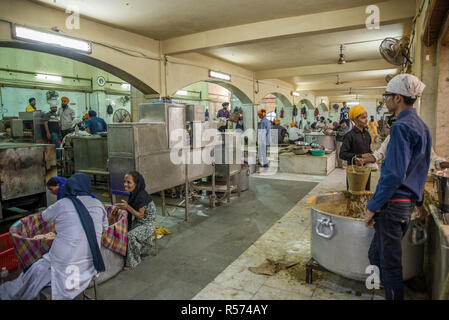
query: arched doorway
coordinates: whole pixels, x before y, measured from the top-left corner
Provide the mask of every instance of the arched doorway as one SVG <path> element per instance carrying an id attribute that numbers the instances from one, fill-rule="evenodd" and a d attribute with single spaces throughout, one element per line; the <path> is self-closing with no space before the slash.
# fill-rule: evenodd
<path id="1" fill-rule="evenodd" d="M 124 70 L 103 61 L 76 51 L 67 49 L 44 45 L 43 44 L 14 41 L 0 41 L 0 47 L 22 49 L 51 54 L 57 56 L 63 57 L 78 61 L 92 66 L 105 71 L 123 80 L 144 94 L 157 94 L 157 91 Z"/>
<path id="2" fill-rule="evenodd" d="M 230 102 L 229 112 L 233 112 L 236 107 L 241 108 L 245 114 L 243 118 L 245 123 L 254 123 L 253 114 L 252 110 L 255 108 L 250 99 L 245 93 L 237 87 L 227 82 L 211 80 L 204 80 L 202 81 L 196 82 L 178 90 L 172 94 L 172 101 L 174 102 L 190 104 L 200 104 L 205 106 L 209 115 L 209 120 L 214 120 L 219 110 L 221 109 L 224 102 Z"/>
<path id="3" fill-rule="evenodd" d="M 114 115 L 123 115 L 128 114 L 128 119 L 132 108 L 132 90 L 139 92 L 124 80 L 106 71 L 80 61 L 57 55 L 7 46 L 0 46 L 0 108 L 0 118 L 7 117 L 16 117 L 25 110 L 30 98 L 36 98 L 36 108 L 45 112 L 49 111 L 49 102 L 54 102 L 60 107 L 60 97 L 67 96 L 70 100 L 69 105 L 75 112 L 76 117 L 80 120 L 88 110 L 93 110 L 108 123 L 114 122 Z"/>
<path id="4" fill-rule="evenodd" d="M 272 92 L 267 94 L 261 99 L 259 108 L 263 106 L 267 110 L 267 114 L 270 114 L 270 121 L 275 119 L 280 120 L 282 126 L 291 123 L 292 119 L 293 106 L 286 96 L 280 93 L 276 92 Z"/>
<path id="5" fill-rule="evenodd" d="M 301 119 L 306 121 L 310 122 L 310 124 L 314 122 L 315 121 L 315 117 L 314 112 L 315 112 L 315 108 L 310 100 L 306 99 L 301 99 L 303 100 L 300 100 L 298 108 L 300 114 L 304 107 L 305 109 L 305 113 L 301 115 Z"/>

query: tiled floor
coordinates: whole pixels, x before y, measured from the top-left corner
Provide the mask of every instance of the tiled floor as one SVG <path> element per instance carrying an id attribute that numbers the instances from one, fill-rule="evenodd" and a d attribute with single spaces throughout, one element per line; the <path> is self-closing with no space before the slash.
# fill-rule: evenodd
<path id="1" fill-rule="evenodd" d="M 304 268 L 288 270 L 283 270 L 272 276 L 258 275 L 249 271 L 247 267 L 255 267 L 264 262 L 266 258 L 273 259 L 281 259 L 291 262 L 300 262 L 300 266 L 304 266 L 311 256 L 310 247 L 311 229 L 310 216 L 310 206 L 306 203 L 309 196 L 345 189 L 345 170 L 337 169 L 326 177 L 309 176 L 281 173 L 270 176 L 254 175 L 250 184 L 255 189 L 263 179 L 280 179 L 294 181 L 315 181 L 319 183 L 309 194 L 300 201 L 286 214 L 282 217 L 248 249 L 193 298 L 198 300 L 205 299 L 278 299 L 285 300 L 289 299 L 300 300 L 308 299 L 359 300 L 371 300 L 384 299 L 384 294 L 382 290 L 368 290 L 363 283 L 347 279 L 331 273 L 320 273 L 320 278 L 315 280 L 311 285 L 305 283 L 305 277 L 299 272 L 304 272 Z M 406 299 L 426 299 L 425 295 L 410 291 L 406 287 Z M 379 177 L 379 172 L 373 172 L 371 185 L 373 191 Z"/>
<path id="2" fill-rule="evenodd" d="M 191 212 L 192 218 L 190 223 L 184 222 L 184 209 L 177 209 L 172 217 L 161 217 L 159 199 L 154 198 L 159 210 L 156 223 L 169 229 L 173 233 L 158 241 L 159 255 L 146 257 L 138 267 L 132 271 L 122 272 L 99 286 L 100 299 L 191 299 L 218 276 L 261 236 L 268 230 L 307 194 L 318 183 L 314 181 L 305 182 L 296 180 L 262 179 L 257 184 L 257 192 L 251 190 L 242 192 L 240 199 L 234 194 L 231 201 L 212 210 L 202 204 L 193 205 Z M 234 288 L 219 291 L 229 299 L 248 299 L 260 291 L 260 295 L 269 294 L 269 290 L 260 290 L 264 280 L 248 271 L 246 265 L 242 265 L 233 279 L 217 278 L 217 283 L 231 283 Z M 292 236 L 297 232 L 294 230 L 289 230 Z M 238 262 L 245 263 L 245 259 Z"/>

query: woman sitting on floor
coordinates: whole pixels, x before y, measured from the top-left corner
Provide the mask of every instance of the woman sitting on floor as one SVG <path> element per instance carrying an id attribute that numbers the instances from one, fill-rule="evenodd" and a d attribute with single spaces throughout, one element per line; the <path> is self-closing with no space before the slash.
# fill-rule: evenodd
<path id="1" fill-rule="evenodd" d="M 126 174 L 124 178 L 124 183 L 125 191 L 130 193 L 128 201 L 122 200 L 122 203 L 116 204 L 117 207 L 128 212 L 128 217 L 127 254 L 125 266 L 125 270 L 134 269 L 141 261 L 141 255 L 148 254 L 153 244 L 152 236 L 155 230 L 156 207 L 151 197 L 145 190 L 145 182 L 143 176 L 135 170 Z"/>

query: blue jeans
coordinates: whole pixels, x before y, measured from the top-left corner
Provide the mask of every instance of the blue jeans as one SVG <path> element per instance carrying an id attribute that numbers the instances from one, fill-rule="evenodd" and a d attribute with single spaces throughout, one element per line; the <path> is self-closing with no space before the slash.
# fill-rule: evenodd
<path id="1" fill-rule="evenodd" d="M 371 265 L 375 265 L 379 267 L 380 273 L 380 279 L 384 287 L 387 300 L 403 300 L 404 296 L 402 272 L 402 240 L 406 232 L 410 222 L 410 218 L 415 206 L 415 202 L 389 202 L 381 208 L 380 213 L 376 213 L 374 217 L 375 221 L 375 234 L 369 249 L 368 255 Z"/>
<path id="2" fill-rule="evenodd" d="M 51 132 L 50 140 L 50 144 L 54 144 L 55 146 L 55 148 L 59 148 L 60 144 L 59 142 L 61 139 L 59 133 L 55 132 Z M 56 150 L 56 154 L 57 160 L 61 160 L 61 155 L 59 150 Z"/>

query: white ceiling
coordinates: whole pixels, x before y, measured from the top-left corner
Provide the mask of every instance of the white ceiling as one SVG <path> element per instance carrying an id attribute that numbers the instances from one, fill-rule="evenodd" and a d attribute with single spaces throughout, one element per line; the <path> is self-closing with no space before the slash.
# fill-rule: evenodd
<path id="1" fill-rule="evenodd" d="M 33 2 L 42 3 L 65 10 L 70 6 L 77 6 L 82 16 L 97 20 L 159 40 L 220 28 L 274 19 L 340 9 L 372 4 L 374 0 L 241 0 L 94 0 L 32 0 Z"/>
<path id="2" fill-rule="evenodd" d="M 360 29 L 315 35 L 311 35 L 285 39 L 279 39 L 247 44 L 233 46 L 222 48 L 215 48 L 202 51 L 202 53 L 238 64 L 255 71 L 279 68 L 285 68 L 293 66 L 300 66 L 326 64 L 337 63 L 340 51 L 340 44 L 382 39 L 386 37 L 400 37 L 411 28 L 411 22 L 406 21 L 402 23 L 382 26 L 379 30 Z M 378 50 L 381 40 L 378 41 L 346 45 L 343 52 L 347 61 L 355 61 L 375 59 L 380 59 L 381 56 Z"/>
<path id="3" fill-rule="evenodd" d="M 383 0 L 210 0 L 57 0 L 28 0 L 65 11 L 70 6 L 78 7 L 82 16 L 104 23 L 160 40 L 221 28 L 268 20 L 343 9 L 374 4 Z M 218 48 L 208 48 L 197 52 L 239 65 L 253 71 L 337 63 L 341 44 L 345 44 L 344 52 L 347 62 L 381 59 L 378 48 L 381 40 L 387 37 L 399 37 L 409 34 L 411 29 L 411 18 L 394 24 L 384 25 L 378 30 L 359 29 L 285 38 L 280 38 L 236 45 L 230 45 Z M 379 84 L 379 79 L 384 79 L 387 74 L 397 72 L 392 65 L 392 69 L 345 73 L 340 73 L 340 82 L 373 81 Z M 284 78 L 280 79 L 299 87 L 305 84 L 323 84 L 323 91 L 331 87 L 337 80 L 335 72 L 326 75 Z M 416 1 L 410 0 L 411 6 Z"/>

